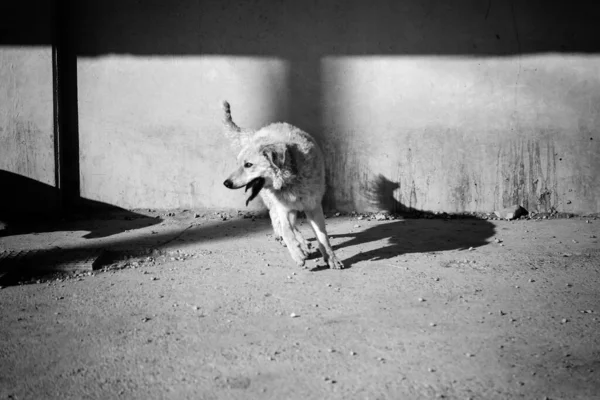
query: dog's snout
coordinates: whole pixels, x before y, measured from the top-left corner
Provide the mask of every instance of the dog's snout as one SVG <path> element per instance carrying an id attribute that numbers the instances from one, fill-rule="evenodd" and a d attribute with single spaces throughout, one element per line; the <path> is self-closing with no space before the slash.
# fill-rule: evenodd
<path id="1" fill-rule="evenodd" d="M 230 189 L 233 187 L 233 182 L 230 180 L 228 179 L 223 182 L 224 186 Z"/>

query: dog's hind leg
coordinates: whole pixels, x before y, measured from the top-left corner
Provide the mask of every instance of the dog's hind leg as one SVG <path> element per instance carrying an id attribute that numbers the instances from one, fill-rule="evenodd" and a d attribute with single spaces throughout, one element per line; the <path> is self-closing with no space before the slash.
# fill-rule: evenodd
<path id="1" fill-rule="evenodd" d="M 278 219 L 281 225 L 281 233 L 284 241 L 293 259 L 299 266 L 303 266 L 308 255 L 308 253 L 305 248 L 298 239 L 290 222 L 290 218 L 289 213 L 294 212 L 281 207 L 277 207 Z"/>
<path id="2" fill-rule="evenodd" d="M 276 209 L 270 209 L 269 212 L 270 217 L 272 226 L 274 233 L 274 239 L 279 242 L 281 242 L 281 244 L 285 246 L 285 242 L 283 240 L 282 229 L 281 224 L 280 217 Z"/>
<path id="3" fill-rule="evenodd" d="M 324 260 L 331 269 L 343 269 L 344 267 L 343 263 L 338 259 L 330 245 L 326 230 L 324 217 L 322 208 L 319 204 L 315 209 L 305 211 L 307 217 L 316 236 L 319 248 Z"/>
<path id="4" fill-rule="evenodd" d="M 309 253 L 310 251 L 310 245 L 309 243 L 304 237 L 297 227 L 297 211 L 293 211 L 288 214 L 288 218 L 291 226 L 292 226 L 293 231 L 304 252 Z"/>

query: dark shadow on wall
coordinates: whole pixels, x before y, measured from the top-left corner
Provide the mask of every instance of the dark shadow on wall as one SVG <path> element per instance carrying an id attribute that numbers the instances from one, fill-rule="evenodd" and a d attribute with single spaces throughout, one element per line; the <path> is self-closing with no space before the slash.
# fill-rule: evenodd
<path id="1" fill-rule="evenodd" d="M 80 199 L 76 208 L 61 212 L 59 191 L 55 187 L 8 171 L 0 170 L 0 185 L 3 189 L 3 194 L 0 198 L 0 228 L 0 237 L 20 234 L 77 230 L 85 230 L 90 232 L 83 237 L 91 239 L 111 236 L 122 232 L 146 227 L 160 223 L 163 219 L 150 217 L 101 202 L 85 199 Z"/>
<path id="2" fill-rule="evenodd" d="M 378 223 L 363 231 L 354 234 L 332 235 L 332 238 L 351 238 L 333 249 L 359 246 L 370 243 L 385 241 L 384 245 L 362 252 L 362 251 L 343 261 L 346 267 L 350 267 L 356 263 L 363 261 L 389 259 L 408 253 L 424 253 L 454 250 L 467 250 L 485 245 L 495 233 L 495 226 L 486 220 L 481 219 L 473 215 L 461 215 L 453 216 L 446 214 L 436 214 L 428 211 L 418 210 L 410 204 L 406 205 L 396 200 L 394 196 L 394 191 L 400 188 L 399 184 L 391 181 L 381 175 L 373 179 L 365 194 L 371 204 L 377 209 L 400 217 L 400 220 Z"/>

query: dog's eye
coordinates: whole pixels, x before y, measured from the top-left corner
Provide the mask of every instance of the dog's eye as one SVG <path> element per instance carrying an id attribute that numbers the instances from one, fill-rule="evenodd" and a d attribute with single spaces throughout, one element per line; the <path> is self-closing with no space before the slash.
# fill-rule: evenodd
<path id="1" fill-rule="evenodd" d="M 253 164 L 249 162 L 246 162 L 244 165 L 245 168 L 249 168 L 253 166 Z"/>

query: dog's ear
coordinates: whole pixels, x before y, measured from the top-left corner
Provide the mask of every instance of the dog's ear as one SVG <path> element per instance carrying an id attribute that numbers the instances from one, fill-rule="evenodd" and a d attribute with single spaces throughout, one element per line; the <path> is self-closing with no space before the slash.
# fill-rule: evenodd
<path id="1" fill-rule="evenodd" d="M 272 144 L 266 145 L 261 148 L 262 153 L 267 159 L 274 168 L 280 169 L 284 168 L 289 151 L 286 144 L 282 143 L 276 143 Z"/>
<path id="2" fill-rule="evenodd" d="M 274 172 L 273 187 L 278 190 L 290 179 L 296 174 L 296 165 L 292 150 L 290 145 L 285 143 L 276 143 L 263 146 L 261 149 L 262 154 L 267 158 L 273 168 Z"/>

